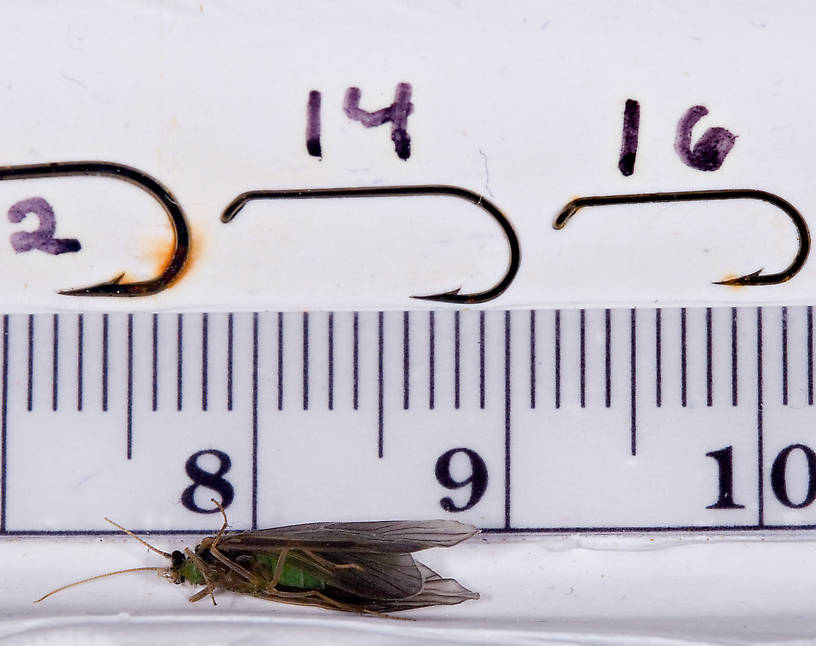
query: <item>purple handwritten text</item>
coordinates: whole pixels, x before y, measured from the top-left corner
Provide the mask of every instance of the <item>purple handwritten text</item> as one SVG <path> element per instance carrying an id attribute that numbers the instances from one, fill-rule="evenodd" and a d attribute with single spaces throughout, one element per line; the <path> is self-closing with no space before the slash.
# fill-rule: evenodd
<path id="1" fill-rule="evenodd" d="M 36 215 L 39 220 L 39 227 L 33 231 L 20 231 L 12 233 L 10 237 L 10 242 L 16 253 L 38 250 L 55 255 L 66 253 L 76 252 L 81 249 L 81 244 L 77 239 L 69 238 L 58 239 L 54 237 L 56 227 L 54 211 L 48 202 L 40 197 L 34 197 L 16 202 L 8 211 L 8 220 L 13 223 L 20 223 L 30 214 Z"/>

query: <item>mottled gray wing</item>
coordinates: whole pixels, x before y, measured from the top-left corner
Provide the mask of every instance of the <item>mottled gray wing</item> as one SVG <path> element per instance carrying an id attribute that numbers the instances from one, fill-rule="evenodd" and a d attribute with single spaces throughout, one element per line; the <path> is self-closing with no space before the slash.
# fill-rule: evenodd
<path id="1" fill-rule="evenodd" d="M 219 543 L 219 549 L 225 553 L 232 550 L 247 551 L 278 550 L 282 548 L 307 549 L 315 552 L 340 551 L 360 553 L 408 553 L 430 548 L 452 546 L 474 535 L 478 531 L 475 527 L 451 520 L 408 521 L 406 520 L 337 523 L 325 522 L 286 526 L 227 535 Z"/>

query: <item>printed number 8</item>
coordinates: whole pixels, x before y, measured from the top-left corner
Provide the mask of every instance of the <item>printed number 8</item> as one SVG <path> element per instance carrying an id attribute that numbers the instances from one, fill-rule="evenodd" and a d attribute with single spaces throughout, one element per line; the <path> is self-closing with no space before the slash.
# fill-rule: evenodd
<path id="1" fill-rule="evenodd" d="M 185 462 L 185 470 L 193 483 L 184 490 L 181 497 L 182 504 L 191 511 L 204 514 L 219 512 L 218 507 L 208 508 L 200 508 L 195 501 L 195 492 L 198 487 L 202 486 L 217 492 L 221 499 L 221 505 L 225 508 L 230 505 L 234 497 L 234 490 L 231 484 L 221 476 L 228 472 L 231 467 L 231 461 L 228 455 L 220 450 L 209 449 L 196 452 Z M 198 459 L 204 455 L 212 455 L 218 459 L 219 465 L 215 472 L 206 471 L 198 465 Z"/>

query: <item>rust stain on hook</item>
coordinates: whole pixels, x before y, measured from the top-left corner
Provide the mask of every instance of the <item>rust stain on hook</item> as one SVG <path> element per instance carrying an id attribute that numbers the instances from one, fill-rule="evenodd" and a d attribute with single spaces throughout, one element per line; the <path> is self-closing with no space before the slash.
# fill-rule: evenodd
<path id="1" fill-rule="evenodd" d="M 763 274 L 762 269 L 746 274 L 715 281 L 714 284 L 730 286 L 749 286 L 778 284 L 788 281 L 798 273 L 808 258 L 810 247 L 810 236 L 807 224 L 802 215 L 792 204 L 775 194 L 755 189 L 725 189 L 721 190 L 704 190 L 696 191 L 578 197 L 568 202 L 555 219 L 553 225 L 554 229 L 562 229 L 580 208 L 609 205 L 726 200 L 757 200 L 769 203 L 783 211 L 797 229 L 799 247 L 795 256 L 788 266 L 780 272 Z"/>
<path id="2" fill-rule="evenodd" d="M 110 280 L 91 286 L 58 291 L 62 295 L 79 296 L 144 296 L 157 293 L 169 287 L 180 275 L 185 266 L 190 251 L 190 235 L 181 207 L 170 191 L 154 178 L 135 168 L 113 162 L 91 161 L 53 162 L 41 164 L 0 167 L 0 180 L 11 180 L 81 176 L 93 176 L 108 177 L 130 183 L 145 191 L 158 201 L 168 216 L 173 232 L 173 248 L 158 276 L 147 280 L 131 282 L 124 281 L 124 272 Z"/>
<path id="3" fill-rule="evenodd" d="M 517 274 L 520 264 L 520 247 L 518 239 L 509 221 L 499 208 L 482 195 L 461 187 L 442 185 L 415 185 L 402 186 L 274 190 L 255 190 L 240 194 L 227 206 L 221 216 L 222 222 L 227 223 L 233 220 L 248 202 L 256 200 L 353 198 L 380 197 L 449 196 L 463 199 L 483 209 L 499 224 L 508 242 L 510 257 L 507 270 L 501 279 L 492 287 L 481 292 L 461 293 L 461 288 L 435 294 L 410 297 L 412 298 L 440 302 L 463 304 L 483 303 L 496 298 L 507 289 Z"/>

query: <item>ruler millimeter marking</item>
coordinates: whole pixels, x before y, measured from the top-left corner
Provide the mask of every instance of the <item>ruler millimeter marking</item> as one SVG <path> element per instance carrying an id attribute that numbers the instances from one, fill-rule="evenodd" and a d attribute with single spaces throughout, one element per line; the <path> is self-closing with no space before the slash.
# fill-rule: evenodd
<path id="1" fill-rule="evenodd" d="M 451 515 L 495 531 L 707 531 L 816 528 L 816 441 L 809 436 L 816 414 L 813 404 L 813 308 L 787 307 L 503 311 L 443 310 L 402 312 L 37 314 L 3 316 L 2 413 L 0 424 L 0 531 L 7 533 L 81 533 L 95 531 L 98 519 L 122 507 L 135 510 L 134 528 L 190 533 L 211 521 L 207 500 L 215 494 L 234 496 L 230 519 L 237 526 L 257 527 L 345 514 L 350 518 Z M 149 525 L 144 500 L 161 500 L 162 521 Z M 181 490 L 197 486 L 186 507 L 178 502 Z"/>

